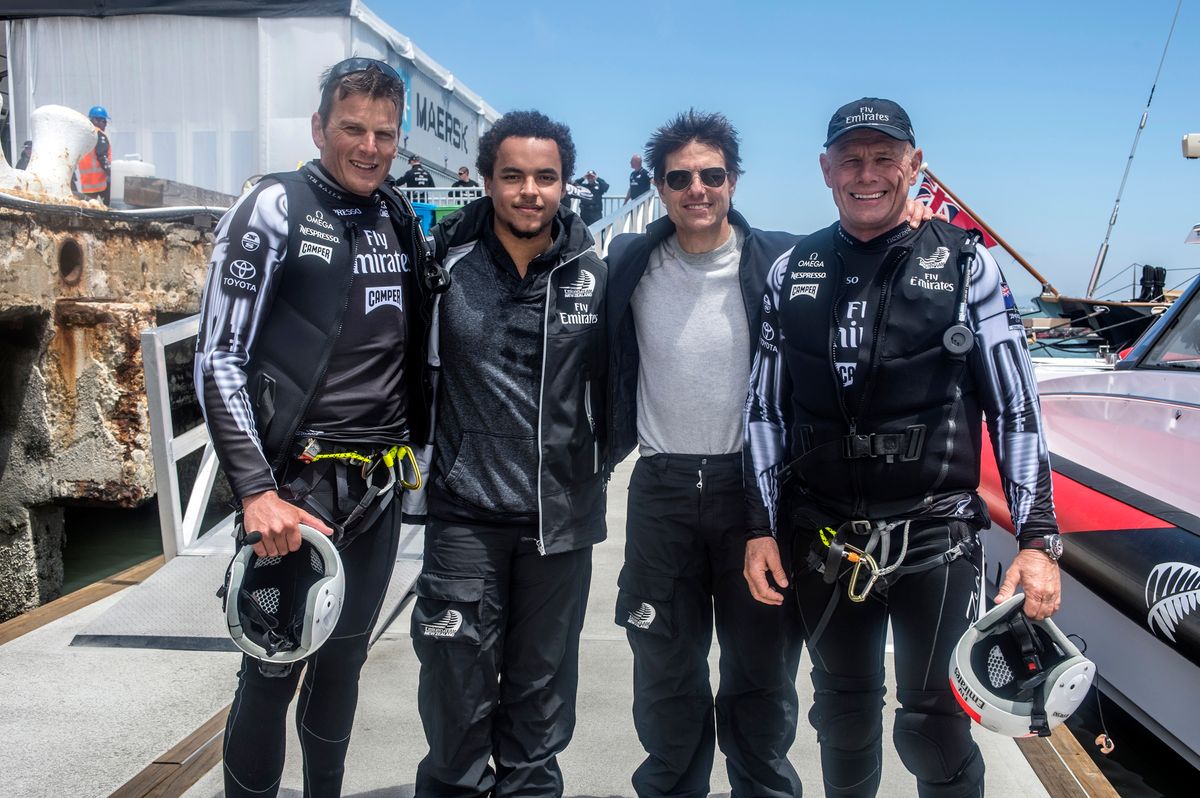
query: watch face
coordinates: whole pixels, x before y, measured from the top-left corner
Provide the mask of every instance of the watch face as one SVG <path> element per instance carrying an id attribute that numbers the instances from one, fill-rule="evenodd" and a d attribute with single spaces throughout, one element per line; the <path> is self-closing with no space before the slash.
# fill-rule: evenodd
<path id="1" fill-rule="evenodd" d="M 1045 536 L 1046 547 L 1046 551 L 1053 559 L 1058 560 L 1063 555 L 1063 544 L 1061 536 L 1057 534 L 1053 534 Z"/>

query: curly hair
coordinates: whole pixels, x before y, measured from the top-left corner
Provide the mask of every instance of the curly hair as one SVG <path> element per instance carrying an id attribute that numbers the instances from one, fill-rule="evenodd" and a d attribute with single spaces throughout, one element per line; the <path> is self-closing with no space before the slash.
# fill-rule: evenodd
<path id="1" fill-rule="evenodd" d="M 576 152 L 569 127 L 553 120 L 536 110 L 506 112 L 479 140 L 476 167 L 481 176 L 491 179 L 500 145 L 508 137 L 548 139 L 556 143 L 560 154 L 563 183 L 568 182 L 575 168 Z"/>
<path id="2" fill-rule="evenodd" d="M 741 176 L 741 161 L 739 153 L 739 133 L 723 114 L 697 111 L 693 108 L 676 116 L 653 133 L 645 145 L 645 157 L 656 182 L 664 178 L 667 156 L 694 141 L 723 151 L 726 170 L 736 176 Z"/>

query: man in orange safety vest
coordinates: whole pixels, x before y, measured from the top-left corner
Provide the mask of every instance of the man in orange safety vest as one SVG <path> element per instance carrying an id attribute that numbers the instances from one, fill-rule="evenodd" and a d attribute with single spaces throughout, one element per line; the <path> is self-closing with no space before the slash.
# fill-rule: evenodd
<path id="1" fill-rule="evenodd" d="M 111 160 L 110 143 L 105 131 L 109 117 L 105 108 L 101 106 L 93 106 L 88 113 L 89 119 L 96 128 L 97 140 L 96 146 L 78 161 L 78 183 L 80 192 L 85 199 L 99 198 L 106 206 L 110 204 L 111 190 Z"/>

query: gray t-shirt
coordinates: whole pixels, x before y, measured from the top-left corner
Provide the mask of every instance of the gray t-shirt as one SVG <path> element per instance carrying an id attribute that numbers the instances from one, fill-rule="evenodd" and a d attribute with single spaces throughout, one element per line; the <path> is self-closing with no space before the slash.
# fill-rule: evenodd
<path id="1" fill-rule="evenodd" d="M 691 254 L 683 251 L 674 234 L 655 248 L 631 300 L 640 357 L 637 397 L 637 423 L 640 454 L 727 454 L 742 450 L 742 415 L 747 395 L 750 364 L 749 329 L 738 276 L 744 233 L 735 226 L 727 241 L 709 253 Z"/>

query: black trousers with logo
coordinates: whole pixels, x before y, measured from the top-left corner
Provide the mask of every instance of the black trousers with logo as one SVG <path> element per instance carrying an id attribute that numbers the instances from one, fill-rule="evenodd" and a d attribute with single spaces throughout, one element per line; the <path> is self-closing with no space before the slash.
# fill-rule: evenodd
<path id="1" fill-rule="evenodd" d="M 401 503 L 398 495 L 369 528 L 362 531 L 340 554 L 346 579 L 344 604 L 333 634 L 313 655 L 279 675 L 265 675 L 258 660 L 244 656 L 223 742 L 225 796 L 276 796 L 285 762 L 286 714 L 303 671 L 296 716 L 296 724 L 304 760 L 304 793 L 307 798 L 340 796 L 345 762 L 357 703 L 359 674 L 367 658 L 368 645 L 394 567 L 401 523 Z"/>
<path id="2" fill-rule="evenodd" d="M 854 603 L 847 598 L 845 568 L 841 579 L 832 585 L 825 584 L 822 575 L 797 564 L 796 589 L 813 665 L 814 702 L 808 718 L 818 733 L 826 797 L 869 798 L 877 793 L 881 779 L 885 648 L 889 620 L 893 631 L 898 706 L 893 733 L 895 748 L 906 768 L 916 777 L 921 798 L 961 798 L 983 796 L 984 761 L 970 734 L 970 720 L 958 705 L 948 680 L 951 653 L 967 627 L 977 619 L 981 594 L 981 547 L 977 544 L 968 555 L 930 569 L 903 575 L 885 590 L 875 589 L 864 603 Z M 905 562 L 912 564 L 950 549 L 962 537 L 975 538 L 976 533 L 960 521 L 913 522 Z M 834 590 L 839 596 L 821 634 L 812 641 L 812 633 L 827 609 Z M 889 545 L 893 558 L 902 544 L 895 531 Z M 799 545 L 796 555 L 803 557 L 808 550 Z M 861 548 L 865 540 L 850 540 Z"/>
<path id="3" fill-rule="evenodd" d="M 418 705 L 430 751 L 417 767 L 416 793 L 423 798 L 481 796 L 562 796 L 563 781 L 556 757 L 569 743 L 575 728 L 579 641 L 590 585 L 592 547 L 542 557 L 536 550 L 536 529 L 509 526 L 465 525 L 432 519 L 426 531 L 423 574 L 418 579 L 412 622 L 413 645 L 421 664 Z"/>
<path id="4" fill-rule="evenodd" d="M 745 543 L 741 455 L 698 456 L 661 454 L 638 460 L 630 483 L 625 564 L 620 576 L 615 621 L 625 628 L 634 656 L 634 723 L 647 756 L 632 778 L 638 796 L 707 796 L 716 742 L 724 754 L 734 797 L 779 798 L 801 795 L 800 779 L 786 756 L 795 736 L 798 708 L 795 680 L 802 646 L 791 595 L 782 607 L 755 602 L 743 577 Z M 711 690 L 708 660 L 714 626 L 721 649 L 719 664 L 720 681 L 715 701 Z"/>

